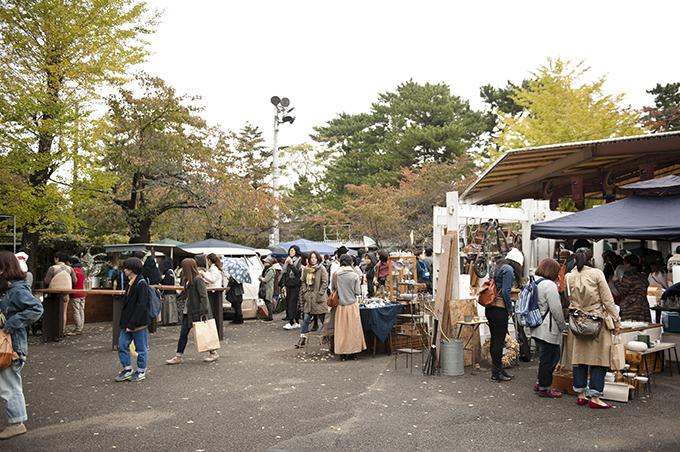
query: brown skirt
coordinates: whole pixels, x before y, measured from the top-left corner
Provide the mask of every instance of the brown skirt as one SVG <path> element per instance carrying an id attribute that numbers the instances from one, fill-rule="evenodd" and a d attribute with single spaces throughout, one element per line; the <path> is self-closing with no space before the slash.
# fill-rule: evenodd
<path id="1" fill-rule="evenodd" d="M 359 304 L 354 302 L 352 305 L 346 306 L 339 305 L 336 309 L 335 322 L 335 330 L 334 337 L 336 354 L 350 354 L 359 353 L 367 348 L 365 341 L 361 323 Z"/>

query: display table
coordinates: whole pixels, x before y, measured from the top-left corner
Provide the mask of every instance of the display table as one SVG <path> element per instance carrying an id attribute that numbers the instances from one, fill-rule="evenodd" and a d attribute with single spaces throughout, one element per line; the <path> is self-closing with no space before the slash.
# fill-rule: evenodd
<path id="1" fill-rule="evenodd" d="M 61 341 L 64 337 L 63 317 L 64 313 L 64 296 L 68 294 L 78 294 L 82 293 L 86 294 L 86 307 L 87 305 L 87 295 L 96 295 L 108 297 L 112 312 L 113 328 L 115 339 L 115 346 L 117 346 L 117 340 L 120 332 L 119 323 L 124 291 L 120 290 L 95 289 L 91 290 L 75 289 L 38 289 L 34 292 L 43 294 L 43 319 L 42 330 L 43 342 L 53 341 L 57 342 Z"/>
<path id="2" fill-rule="evenodd" d="M 374 336 L 372 352 L 374 357 L 378 339 L 384 344 L 390 333 L 396 324 L 397 316 L 403 308 L 403 304 L 396 302 L 392 302 L 380 307 L 372 308 L 364 307 L 360 307 L 360 313 L 363 331 L 366 333 L 371 332 Z"/>
<path id="3" fill-rule="evenodd" d="M 657 366 L 657 359 L 660 352 L 662 355 L 662 365 L 663 364 L 665 351 L 668 350 L 668 356 L 670 375 L 672 376 L 671 349 L 674 353 L 678 373 L 680 373 L 680 362 L 678 362 L 677 347 L 675 343 L 668 343 L 660 342 L 662 343 L 655 344 L 654 347 L 641 352 L 626 349 L 626 354 L 637 355 L 643 357 L 647 355 L 654 354 L 654 363 L 651 371 L 647 368 L 647 359 L 641 359 L 640 364 L 639 373 L 646 376 L 650 377 L 655 373 Z M 663 371 L 663 365 L 660 370 Z"/>
<path id="4" fill-rule="evenodd" d="M 100 289 L 89 290 L 75 289 L 39 289 L 34 292 L 43 293 L 43 342 L 53 341 L 58 342 L 64 338 L 63 323 L 63 299 L 65 294 L 86 293 L 86 307 L 87 305 L 87 295 L 93 295 L 106 296 L 110 297 L 112 316 L 112 350 L 117 350 L 120 333 L 120 321 L 124 297 L 124 291 L 120 290 Z M 213 287 L 207 288 L 209 301 L 218 332 L 219 339 L 223 340 L 224 336 L 223 329 L 222 300 L 222 293 L 226 288 Z M 159 290 L 175 290 L 180 292 L 185 289 L 181 286 L 173 286 L 153 285 Z M 149 327 L 149 333 L 155 333 L 157 326 L 157 318 L 152 318 Z"/>
<path id="5" fill-rule="evenodd" d="M 460 339 L 461 337 L 462 328 L 465 326 L 469 326 L 472 330 L 470 336 L 466 342 L 464 343 L 463 350 L 468 350 L 472 352 L 472 367 L 471 374 L 474 376 L 476 368 L 476 357 L 477 353 L 476 348 L 476 343 L 475 336 L 479 329 L 480 325 L 489 323 L 487 319 L 479 319 L 481 320 L 468 322 L 464 321 L 457 321 L 455 325 L 458 325 L 458 331 L 456 335 L 456 338 Z M 472 342 L 471 346 L 468 345 Z"/>

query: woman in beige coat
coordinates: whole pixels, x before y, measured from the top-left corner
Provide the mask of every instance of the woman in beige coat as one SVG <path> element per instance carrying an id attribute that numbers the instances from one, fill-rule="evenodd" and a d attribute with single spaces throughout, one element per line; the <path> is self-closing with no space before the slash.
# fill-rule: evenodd
<path id="1" fill-rule="evenodd" d="M 323 260 L 317 251 L 312 251 L 307 260 L 307 265 L 302 268 L 301 287 L 301 293 L 304 300 L 304 315 L 300 338 L 295 348 L 298 348 L 305 345 L 306 337 L 312 317 L 318 317 L 322 325 L 328 310 L 326 303 L 327 299 L 327 290 L 329 281 L 328 274 L 323 264 Z"/>
<path id="2" fill-rule="evenodd" d="M 599 399 L 603 395 L 605 374 L 610 364 L 610 352 L 612 341 L 612 332 L 603 325 L 597 337 L 591 339 L 574 336 L 570 331 L 568 341 L 571 351 L 573 370 L 574 391 L 578 392 L 578 405 L 588 404 L 587 396 L 590 396 L 589 407 L 594 408 L 608 408 L 612 406 Z M 603 316 L 607 314 L 613 319 L 615 327 L 613 334 L 618 334 L 620 329 L 620 322 L 611 292 L 602 271 L 587 265 L 592 258 L 592 251 L 588 248 L 579 248 L 576 252 L 574 257 L 575 267 L 567 276 L 567 290 L 570 300 L 570 308 L 574 308 Z M 590 380 L 588 385 L 588 373 L 590 373 Z"/>

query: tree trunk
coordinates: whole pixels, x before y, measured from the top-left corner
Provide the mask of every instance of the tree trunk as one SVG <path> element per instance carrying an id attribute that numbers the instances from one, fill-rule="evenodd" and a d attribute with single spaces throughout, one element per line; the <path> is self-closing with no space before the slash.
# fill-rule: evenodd
<path id="1" fill-rule="evenodd" d="M 34 275 L 34 281 L 36 277 L 36 265 L 38 258 L 38 249 L 40 236 L 40 232 L 37 231 L 33 232 L 28 232 L 25 226 L 22 230 L 22 236 L 21 247 L 29 256 L 27 263 L 28 268 L 30 272 Z"/>
<path id="2" fill-rule="evenodd" d="M 151 239 L 150 234 L 150 230 L 153 220 L 151 219 L 143 219 L 138 223 L 136 229 L 131 231 L 131 235 L 129 243 L 150 243 Z"/>

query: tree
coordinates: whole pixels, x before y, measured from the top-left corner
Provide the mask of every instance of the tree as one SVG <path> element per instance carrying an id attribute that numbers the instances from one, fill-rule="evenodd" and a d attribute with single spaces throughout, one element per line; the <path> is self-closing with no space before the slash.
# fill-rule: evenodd
<path id="1" fill-rule="evenodd" d="M 247 123 L 242 130 L 238 134 L 231 132 L 230 137 L 234 143 L 234 153 L 235 161 L 234 167 L 239 168 L 239 172 L 242 178 L 250 180 L 255 189 L 264 184 L 265 179 L 271 174 L 271 165 L 267 164 L 268 159 L 272 158 L 272 153 L 267 147 L 262 144 L 266 140 L 262 137 L 262 133 L 258 128 Z"/>
<path id="2" fill-rule="evenodd" d="M 513 96 L 520 87 L 508 81 L 506 88 L 496 88 L 490 85 L 485 85 L 480 88 L 480 96 L 483 100 L 492 110 L 501 112 L 512 115 L 520 114 L 523 110 L 523 107 L 517 104 L 513 98 Z M 529 91 L 530 87 L 528 80 L 524 80 L 521 85 L 521 87 Z"/>
<path id="3" fill-rule="evenodd" d="M 520 87 L 514 90 L 513 100 L 525 110 L 519 114 L 506 114 L 501 112 L 501 132 L 496 141 L 501 149 L 508 149 L 578 141 L 591 140 L 642 134 L 644 130 L 639 127 L 639 113 L 620 107 L 625 94 L 614 96 L 604 94 L 603 87 L 606 80 L 604 76 L 591 83 L 580 84 L 580 80 L 590 68 L 584 68 L 582 62 L 572 66 L 570 61 L 563 62 L 559 58 L 555 60 L 548 58 L 548 64 L 542 66 L 532 74 L 534 78 L 528 81 L 529 88 Z"/>
<path id="4" fill-rule="evenodd" d="M 646 114 L 643 118 L 643 124 L 654 132 L 664 132 L 680 130 L 680 83 L 670 83 L 664 86 L 658 83 L 654 89 L 645 92 L 655 95 L 655 107 L 644 107 L 643 110 Z"/>
<path id="5" fill-rule="evenodd" d="M 0 0 L 0 119 L 3 124 L 0 134 L 0 166 L 13 177 L 13 186 L 4 185 L 2 189 L 15 202 L 5 205 L 5 211 L 17 214 L 18 224 L 22 231 L 22 247 L 37 250 L 40 233 L 53 222 L 71 223 L 75 220 L 67 211 L 73 200 L 63 187 L 71 188 L 69 179 L 57 171 L 65 165 L 78 160 L 82 145 L 93 141 L 85 134 L 89 127 L 83 127 L 91 115 L 91 105 L 98 89 L 106 80 L 123 76 L 131 65 L 141 62 L 146 55 L 144 35 L 151 32 L 159 13 L 149 13 L 145 3 L 132 0 L 102 0 L 95 2 L 84 0 Z"/>
<path id="6" fill-rule="evenodd" d="M 136 78 L 144 94 L 137 99 L 131 90 L 121 88 L 118 94 L 109 98 L 111 128 L 107 140 L 107 152 L 105 162 L 108 171 L 116 177 L 108 198 L 119 207 L 121 215 L 128 227 L 131 243 L 149 243 L 152 223 L 163 213 L 179 209 L 190 209 L 206 206 L 210 200 L 208 196 L 210 181 L 222 173 L 220 156 L 227 153 L 217 132 L 207 127 L 204 120 L 198 116 L 202 108 L 182 103 L 197 101 L 196 97 L 179 96 L 159 78 L 140 73 Z"/>
<path id="7" fill-rule="evenodd" d="M 463 188 L 468 182 L 467 178 L 474 175 L 465 156 L 458 161 L 426 164 L 422 168 L 413 170 L 406 168 L 402 168 L 402 175 L 397 186 L 389 185 L 379 185 L 371 186 L 364 184 L 359 186 L 351 185 L 347 187 L 349 194 L 343 198 L 343 207 L 339 210 L 331 209 L 324 213 L 323 221 L 327 224 L 333 225 L 352 224 L 352 235 L 359 236 L 365 235 L 374 239 L 379 247 L 394 245 L 405 247 L 410 246 L 410 237 L 413 232 L 414 244 L 420 246 L 432 242 L 432 210 L 434 205 L 445 205 L 446 192 Z"/>
<path id="8" fill-rule="evenodd" d="M 346 193 L 346 185 L 377 184 L 396 184 L 403 167 L 418 167 L 428 163 L 441 163 L 460 156 L 469 148 L 480 144 L 483 134 L 490 131 L 492 124 L 487 116 L 470 108 L 469 103 L 451 94 L 447 84 L 423 85 L 410 81 L 398 86 L 396 92 L 381 94 L 377 102 L 372 104 L 370 113 L 354 115 L 343 114 L 327 122 L 325 126 L 313 128 L 317 133 L 311 137 L 317 142 L 325 144 L 327 149 L 320 156 L 328 161 L 326 181 L 330 192 L 336 195 Z"/>

